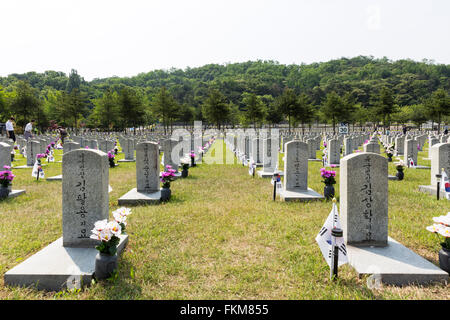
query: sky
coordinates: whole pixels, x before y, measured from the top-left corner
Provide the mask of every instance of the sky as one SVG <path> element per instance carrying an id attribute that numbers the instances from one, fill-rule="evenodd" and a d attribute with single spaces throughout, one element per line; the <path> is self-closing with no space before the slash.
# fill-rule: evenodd
<path id="1" fill-rule="evenodd" d="M 427 59 L 439 63 L 450 64 L 450 1 L 446 0 L 259 0 L 36 0 L 0 0 L 0 76 L 6 76 L 11 73 L 40 72 L 47 70 L 63 71 L 67 74 L 74 68 L 86 80 L 114 76 L 127 77 L 158 69 L 196 67 L 212 63 L 219 64 L 260 60 L 273 60 L 283 64 L 296 64 L 326 61 L 343 57 L 348 58 L 363 55 L 395 60 L 408 58 L 417 61 Z"/>

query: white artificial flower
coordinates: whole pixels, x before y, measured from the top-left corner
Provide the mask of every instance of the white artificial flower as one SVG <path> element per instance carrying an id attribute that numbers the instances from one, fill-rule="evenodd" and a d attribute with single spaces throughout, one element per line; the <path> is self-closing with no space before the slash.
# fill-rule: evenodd
<path id="1" fill-rule="evenodd" d="M 126 216 L 123 215 L 118 212 L 113 212 L 113 216 L 116 222 L 120 224 L 120 223 L 124 223 L 122 224 L 126 225 Z"/>
<path id="2" fill-rule="evenodd" d="M 122 207 L 118 209 L 113 212 L 113 214 L 116 213 L 118 213 L 123 216 L 129 216 L 127 215 L 131 214 L 131 210 L 130 208 Z"/>
<path id="3" fill-rule="evenodd" d="M 113 235 L 118 236 L 121 234 L 121 228 L 120 224 L 115 221 L 112 221 L 108 223 L 108 229 Z"/>
<path id="4" fill-rule="evenodd" d="M 431 226 L 426 227 L 427 230 L 433 233 L 435 233 L 439 232 L 440 228 L 441 230 L 441 225 L 439 224 L 434 224 Z"/>
<path id="5" fill-rule="evenodd" d="M 94 229 L 98 231 L 102 231 L 103 229 L 107 228 L 107 219 L 103 219 L 105 220 L 100 220 L 96 222 L 95 221 L 94 228 Z"/>
<path id="6" fill-rule="evenodd" d="M 99 232 L 99 234 L 100 240 L 105 241 L 109 241 L 112 237 L 113 233 L 111 229 L 107 228 L 106 228 Z"/>
<path id="7" fill-rule="evenodd" d="M 433 221 L 436 223 L 438 223 L 442 224 L 446 226 L 450 226 L 450 216 L 448 215 L 446 216 L 433 217 Z"/>
<path id="8" fill-rule="evenodd" d="M 437 232 L 441 235 L 447 238 L 450 237 L 450 227 L 441 227 L 439 231 Z"/>

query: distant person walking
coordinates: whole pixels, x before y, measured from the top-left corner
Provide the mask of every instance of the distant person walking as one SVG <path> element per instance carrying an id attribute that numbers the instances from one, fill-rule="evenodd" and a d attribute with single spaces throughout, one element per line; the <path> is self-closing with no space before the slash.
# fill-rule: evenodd
<path id="1" fill-rule="evenodd" d="M 63 127 L 59 126 L 58 129 L 60 136 L 62 146 L 64 143 L 65 136 L 66 138 L 67 136 L 67 132 Z"/>
<path id="2" fill-rule="evenodd" d="M 10 117 L 10 119 L 6 122 L 6 126 L 7 136 L 10 140 L 11 139 L 15 142 L 16 142 L 16 138 L 14 132 L 14 126 L 13 121 L 15 120 L 14 117 Z"/>
<path id="3" fill-rule="evenodd" d="M 406 126 L 403 126 L 403 134 L 406 135 L 407 130 Z"/>
<path id="4" fill-rule="evenodd" d="M 24 132 L 24 136 L 27 142 L 30 139 L 28 138 L 32 138 L 32 134 L 33 126 L 35 122 L 35 121 L 33 118 L 25 127 Z"/>

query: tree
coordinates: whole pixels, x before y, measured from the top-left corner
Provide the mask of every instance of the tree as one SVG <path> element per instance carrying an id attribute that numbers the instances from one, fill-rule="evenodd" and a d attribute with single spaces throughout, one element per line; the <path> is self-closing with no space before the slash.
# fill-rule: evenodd
<path id="1" fill-rule="evenodd" d="M 253 124 L 255 129 L 258 122 L 262 124 L 265 114 L 265 106 L 262 101 L 260 97 L 253 93 L 249 93 L 245 92 L 242 96 L 242 102 L 245 106 L 245 109 L 242 111 L 251 124 Z"/>
<path id="2" fill-rule="evenodd" d="M 86 103 L 85 98 L 78 89 L 74 89 L 69 93 L 62 92 L 63 100 L 62 106 L 66 124 L 74 128 L 76 133 L 78 130 L 78 120 L 83 117 L 83 116 L 86 111 Z"/>
<path id="3" fill-rule="evenodd" d="M 326 95 L 326 99 L 324 103 L 321 108 L 322 118 L 327 122 L 332 124 L 333 128 L 333 135 L 336 131 L 335 128 L 337 122 L 348 118 L 348 111 L 342 99 L 336 92 L 332 91 Z"/>
<path id="4" fill-rule="evenodd" d="M 67 93 L 71 93 L 74 89 L 79 90 L 80 90 L 81 82 L 81 77 L 80 77 L 75 69 L 72 69 L 69 75 L 66 86 L 66 91 Z"/>
<path id="5" fill-rule="evenodd" d="M 0 121 L 3 122 L 7 121 L 8 115 L 8 109 L 6 100 L 6 96 L 1 86 L 0 87 Z"/>
<path id="6" fill-rule="evenodd" d="M 186 126 L 193 121 L 194 117 L 194 109 L 186 104 L 184 104 L 180 106 L 178 114 L 178 120 L 182 122 Z"/>
<path id="7" fill-rule="evenodd" d="M 92 115 L 95 125 L 108 130 L 108 133 L 118 121 L 119 114 L 118 105 L 118 93 L 108 88 L 103 94 L 101 98 L 95 100 L 95 106 Z"/>
<path id="8" fill-rule="evenodd" d="M 15 91 L 11 98 L 10 108 L 12 112 L 16 115 L 16 121 L 18 126 L 24 126 L 35 115 L 39 112 L 38 108 L 41 106 L 41 102 L 38 95 L 38 90 L 32 88 L 28 82 L 22 81 L 18 81 L 16 86 Z"/>
<path id="9" fill-rule="evenodd" d="M 121 120 L 122 128 L 131 127 L 133 128 L 134 134 L 136 134 L 136 127 L 144 124 L 145 116 L 145 108 L 142 102 L 142 97 L 138 95 L 135 89 L 127 86 L 123 86 L 119 91 L 118 102 L 118 113 Z"/>
<path id="10" fill-rule="evenodd" d="M 302 93 L 298 98 L 298 103 L 299 105 L 297 114 L 295 114 L 295 119 L 300 122 L 301 122 L 302 126 L 302 133 L 304 134 L 305 123 L 306 124 L 307 124 L 311 123 L 314 117 L 315 111 L 312 105 L 311 105 L 309 97 L 304 93 Z"/>
<path id="11" fill-rule="evenodd" d="M 286 88 L 281 95 L 276 98 L 275 103 L 279 111 L 285 116 L 287 116 L 288 120 L 289 128 L 289 133 L 291 130 L 291 120 L 297 115 L 301 114 L 302 110 L 301 111 L 302 106 L 299 102 L 298 98 L 293 89 Z"/>
<path id="12" fill-rule="evenodd" d="M 202 106 L 202 113 L 208 122 L 215 124 L 220 131 L 221 124 L 227 120 L 230 112 L 230 107 L 226 100 L 226 97 L 219 91 L 215 89 L 210 89 L 209 95 L 205 101 Z"/>
<path id="13" fill-rule="evenodd" d="M 390 118 L 392 114 L 396 112 L 396 106 L 395 104 L 392 90 L 387 87 L 383 87 L 380 91 L 375 104 L 374 110 L 383 120 L 384 132 L 386 132 L 386 126 L 390 125 Z"/>
<path id="14" fill-rule="evenodd" d="M 167 129 L 170 124 L 171 130 L 172 128 L 173 121 L 176 117 L 176 112 L 177 104 L 173 97 L 168 93 L 165 86 L 162 86 L 160 90 L 154 97 L 151 104 L 152 105 L 154 114 L 162 120 L 164 127 L 164 133 L 167 134 Z"/>
<path id="15" fill-rule="evenodd" d="M 450 98 L 447 93 L 444 89 L 440 88 L 433 92 L 430 99 L 427 100 L 425 104 L 427 108 L 429 115 L 435 119 L 438 123 L 438 134 L 440 134 L 440 128 L 443 115 L 444 116 L 450 115 Z"/>

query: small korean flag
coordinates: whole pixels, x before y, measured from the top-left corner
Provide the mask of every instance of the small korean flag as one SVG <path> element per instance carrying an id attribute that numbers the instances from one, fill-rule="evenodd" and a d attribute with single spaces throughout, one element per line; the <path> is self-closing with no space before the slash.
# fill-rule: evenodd
<path id="1" fill-rule="evenodd" d="M 445 192 L 446 193 L 446 197 L 449 201 L 450 199 L 450 183 L 449 178 L 446 173 L 445 170 L 442 170 L 442 179 L 441 190 Z"/>
<path id="2" fill-rule="evenodd" d="M 334 228 L 341 228 L 339 216 L 337 208 L 335 201 L 333 201 L 333 207 L 325 223 L 319 233 L 315 239 L 319 246 L 323 256 L 330 267 L 331 267 L 332 249 L 332 241 L 331 230 Z M 348 263 L 347 251 L 343 236 L 336 239 L 336 245 L 339 249 L 338 266 Z"/>
<path id="3" fill-rule="evenodd" d="M 44 170 L 41 168 L 39 171 L 39 164 L 37 160 L 36 161 L 33 167 L 32 172 L 32 177 L 37 178 L 39 174 L 39 178 L 45 178 Z"/>

